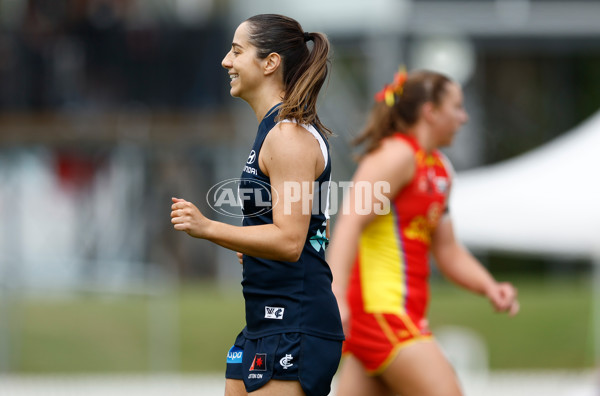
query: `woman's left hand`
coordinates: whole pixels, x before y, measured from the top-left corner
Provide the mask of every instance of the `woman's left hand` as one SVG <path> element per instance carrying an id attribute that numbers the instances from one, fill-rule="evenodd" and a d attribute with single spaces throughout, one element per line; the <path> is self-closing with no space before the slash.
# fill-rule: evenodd
<path id="1" fill-rule="evenodd" d="M 173 203 L 171 207 L 171 221 L 175 230 L 184 231 L 191 236 L 198 238 L 204 238 L 206 235 L 208 226 L 210 225 L 210 220 L 206 218 L 194 204 L 183 199 L 176 198 L 172 198 Z"/>
<path id="2" fill-rule="evenodd" d="M 503 282 L 501 283 L 495 283 L 486 294 L 486 295 L 497 312 L 507 312 L 510 316 L 514 316 L 519 312 L 520 306 L 517 297 L 517 290 L 510 282 Z"/>

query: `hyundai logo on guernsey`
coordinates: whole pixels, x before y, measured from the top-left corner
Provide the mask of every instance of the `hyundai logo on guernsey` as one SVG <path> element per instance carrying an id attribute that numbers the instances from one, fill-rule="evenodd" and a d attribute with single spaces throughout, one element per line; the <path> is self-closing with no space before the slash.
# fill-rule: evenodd
<path id="1" fill-rule="evenodd" d="M 255 162 L 256 158 L 256 153 L 253 149 L 250 153 L 245 166 L 244 168 L 244 172 L 249 173 L 254 175 L 258 175 L 257 174 L 256 168 L 252 166 L 247 165 L 251 165 Z"/>
<path id="2" fill-rule="evenodd" d="M 285 309 L 281 307 L 273 307 L 265 306 L 265 318 L 268 319 L 279 319 L 279 320 L 283 319 L 284 311 Z"/>
<path id="3" fill-rule="evenodd" d="M 272 210 L 273 206 L 277 204 L 279 198 L 276 190 L 273 190 L 274 194 L 272 196 L 271 187 L 268 183 L 257 180 L 247 181 L 237 178 L 232 178 L 220 182 L 211 187 L 208 191 L 206 197 L 208 205 L 216 212 L 226 216 L 238 218 L 259 216 Z M 243 202 L 250 201 L 254 209 L 251 211 L 247 210 L 242 214 Z"/>
<path id="4" fill-rule="evenodd" d="M 249 155 L 248 159 L 246 163 L 249 165 L 253 163 L 255 163 L 254 162 L 256 158 L 256 154 L 255 150 L 251 150 L 250 154 Z"/>
<path id="5" fill-rule="evenodd" d="M 233 346 L 229 351 L 227 355 L 227 363 L 240 364 L 242 363 L 243 351 L 242 349 L 236 346 Z"/>

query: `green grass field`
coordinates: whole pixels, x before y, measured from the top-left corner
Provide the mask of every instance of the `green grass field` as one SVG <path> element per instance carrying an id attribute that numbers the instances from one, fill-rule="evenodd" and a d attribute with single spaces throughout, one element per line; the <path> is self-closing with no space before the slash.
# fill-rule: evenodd
<path id="1" fill-rule="evenodd" d="M 223 291 L 207 283 L 187 284 L 165 298 L 133 297 L 101 298 L 96 295 L 83 295 L 76 298 L 54 298 L 14 300 L 10 303 L 10 338 L 12 371 L 21 373 L 134 372 L 149 371 L 161 365 L 161 353 L 165 354 L 165 362 L 176 358 L 169 368 L 183 372 L 223 372 L 225 355 L 243 324 L 243 304 L 240 286 Z M 433 301 L 429 310 L 432 330 L 446 325 L 463 326 L 478 332 L 487 343 L 491 369 L 547 369 L 558 368 L 575 369 L 593 367 L 591 316 L 591 281 L 585 278 L 554 280 L 521 278 L 514 281 L 520 290 L 521 313 L 514 319 L 494 312 L 487 301 L 439 280 L 432 282 Z M 177 337 L 150 337 L 158 329 L 174 329 L 178 337 L 175 354 L 166 345 L 156 345 L 166 340 L 167 345 Z M 153 316 L 157 305 L 166 315 Z"/>

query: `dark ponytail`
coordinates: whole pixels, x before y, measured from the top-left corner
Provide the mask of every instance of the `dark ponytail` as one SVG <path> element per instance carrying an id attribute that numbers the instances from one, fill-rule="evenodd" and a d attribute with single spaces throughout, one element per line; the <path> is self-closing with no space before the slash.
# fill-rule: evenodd
<path id="1" fill-rule="evenodd" d="M 311 33 L 304 32 L 299 23 L 295 20 L 285 16 L 273 14 L 260 14 L 246 20 L 250 27 L 250 43 L 257 48 L 257 56 L 262 60 L 272 53 L 277 53 L 281 56 L 283 65 L 283 79 L 285 92 L 279 115 L 279 120 L 290 119 L 302 124 L 315 124 L 322 132 L 331 133 L 331 131 L 322 124 L 317 114 L 316 107 L 318 94 L 324 83 L 328 72 L 330 43 L 324 34 L 315 32 Z M 309 50 L 307 41 L 313 41 L 313 49 Z"/>

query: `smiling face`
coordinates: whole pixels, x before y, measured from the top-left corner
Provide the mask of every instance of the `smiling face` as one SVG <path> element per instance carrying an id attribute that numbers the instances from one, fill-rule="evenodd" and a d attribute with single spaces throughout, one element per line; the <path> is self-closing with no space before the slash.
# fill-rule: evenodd
<path id="1" fill-rule="evenodd" d="M 468 116 L 464 107 L 462 90 L 458 84 L 451 82 L 446 84 L 445 91 L 439 104 L 435 108 L 436 115 L 432 125 L 435 131 L 437 143 L 438 142 L 437 146 L 442 147 L 450 145 L 460 127 L 468 121 Z"/>
<path id="2" fill-rule="evenodd" d="M 263 80 L 262 65 L 262 60 L 256 56 L 256 49 L 249 41 L 250 35 L 248 22 L 244 22 L 236 29 L 233 40 L 231 49 L 226 55 L 222 62 L 222 66 L 227 69 L 231 80 L 230 85 L 231 85 L 230 94 L 234 97 L 239 97 L 247 101 L 251 99 L 253 93 Z"/>

